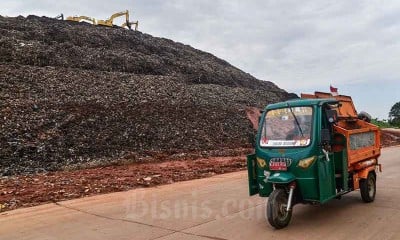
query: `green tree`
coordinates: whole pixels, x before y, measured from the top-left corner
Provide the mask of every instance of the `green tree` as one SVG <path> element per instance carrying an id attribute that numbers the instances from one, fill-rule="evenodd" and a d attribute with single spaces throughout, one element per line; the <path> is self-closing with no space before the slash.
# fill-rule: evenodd
<path id="1" fill-rule="evenodd" d="M 400 102 L 396 102 L 392 107 L 389 113 L 389 116 L 390 124 L 400 127 Z"/>

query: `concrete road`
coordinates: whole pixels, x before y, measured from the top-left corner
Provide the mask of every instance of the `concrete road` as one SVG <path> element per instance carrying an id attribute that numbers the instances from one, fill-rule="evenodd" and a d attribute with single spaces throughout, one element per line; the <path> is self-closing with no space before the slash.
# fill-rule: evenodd
<path id="1" fill-rule="evenodd" d="M 381 161 L 383 165 L 383 173 L 378 174 L 378 188 L 375 202 L 368 204 L 362 203 L 359 191 L 348 194 L 340 200 L 334 200 L 323 206 L 297 205 L 294 209 L 291 224 L 283 230 L 275 230 L 264 220 L 265 200 L 257 196 L 248 198 L 246 172 L 241 172 L 217 176 L 210 178 L 178 183 L 155 188 L 141 189 L 86 198 L 12 211 L 0 214 L 0 240 L 33 239 L 89 239 L 158 239 L 163 240 L 174 239 L 291 239 L 295 240 L 308 239 L 400 239 L 400 147 L 391 147 L 383 150 Z"/>

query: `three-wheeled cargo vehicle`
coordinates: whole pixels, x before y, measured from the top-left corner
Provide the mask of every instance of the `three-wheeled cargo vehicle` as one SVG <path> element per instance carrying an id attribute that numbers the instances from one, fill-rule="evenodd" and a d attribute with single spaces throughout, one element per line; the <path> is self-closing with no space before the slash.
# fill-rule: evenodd
<path id="1" fill-rule="evenodd" d="M 379 128 L 358 116 L 351 98 L 343 95 L 333 96 L 329 93 L 315 92 L 315 94 L 302 94 L 301 98 L 284 102 L 268 105 L 261 115 L 255 146 L 255 153 L 247 156 L 249 187 L 250 196 L 258 193 L 261 197 L 268 197 L 266 208 L 266 217 L 271 225 L 278 229 L 286 227 L 290 222 L 293 206 L 298 203 L 304 203 L 321 204 L 360 188 L 361 197 L 364 202 L 371 202 L 375 199 L 377 171 L 382 168 L 377 159 L 380 155 L 380 133 Z"/>

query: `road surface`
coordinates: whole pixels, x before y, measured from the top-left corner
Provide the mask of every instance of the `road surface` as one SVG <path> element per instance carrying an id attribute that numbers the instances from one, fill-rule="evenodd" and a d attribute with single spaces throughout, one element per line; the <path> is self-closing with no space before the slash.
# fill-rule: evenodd
<path id="1" fill-rule="evenodd" d="M 211 178 L 190 181 L 157 187 L 96 196 L 7 212 L 0 214 L 0 240 L 31 239 L 83 239 L 87 240 L 98 239 L 157 239 L 161 240 L 190 239 L 201 240 L 214 239 L 291 239 L 295 240 L 308 239 L 400 239 L 400 146 L 383 149 L 381 160 L 383 167 L 383 173 L 378 173 L 377 194 L 375 202 L 368 204 L 362 202 L 358 191 L 346 195 L 340 200 L 334 200 L 323 206 L 296 205 L 289 227 L 282 230 L 275 230 L 264 220 L 265 200 L 257 196 L 248 197 L 246 171 L 216 176 Z"/>

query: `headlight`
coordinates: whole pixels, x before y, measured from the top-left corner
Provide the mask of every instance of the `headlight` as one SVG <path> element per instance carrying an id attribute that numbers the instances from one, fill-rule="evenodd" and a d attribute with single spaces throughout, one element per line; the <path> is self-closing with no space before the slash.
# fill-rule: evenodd
<path id="1" fill-rule="evenodd" d="M 300 168 L 307 169 L 310 165 L 311 167 L 312 163 L 318 158 L 315 156 L 307 158 L 306 158 L 299 161 L 298 165 Z"/>
<path id="2" fill-rule="evenodd" d="M 260 168 L 264 168 L 267 164 L 265 160 L 260 158 L 257 158 L 257 161 L 258 165 Z"/>

